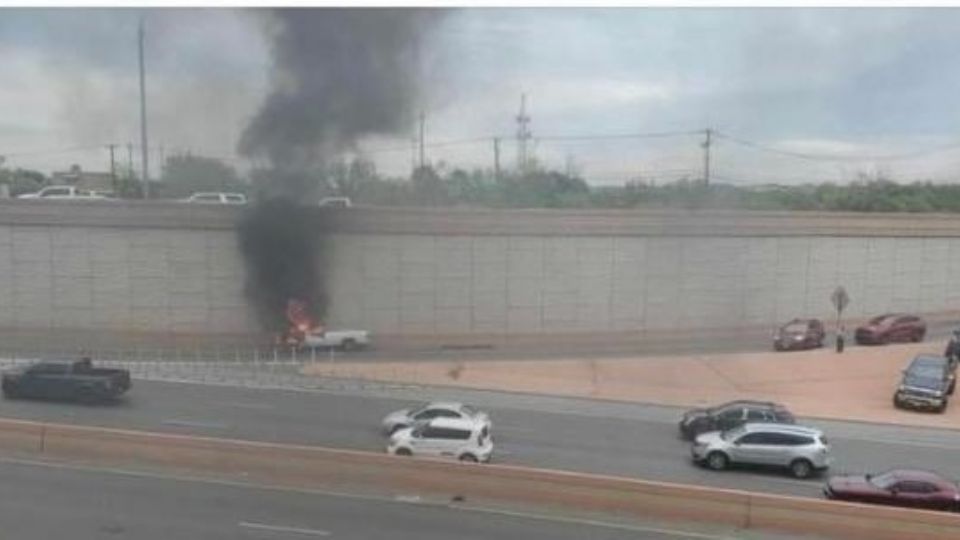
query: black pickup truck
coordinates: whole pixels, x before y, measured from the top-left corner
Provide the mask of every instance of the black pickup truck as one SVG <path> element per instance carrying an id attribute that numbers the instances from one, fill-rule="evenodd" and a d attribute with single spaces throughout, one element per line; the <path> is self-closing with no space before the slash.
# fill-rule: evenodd
<path id="1" fill-rule="evenodd" d="M 73 361 L 43 361 L 4 372 L 2 376 L 2 391 L 5 398 L 39 398 L 61 400 L 74 400 L 86 402 L 108 401 L 118 398 L 132 386 L 129 371 L 122 369 L 95 368 L 89 358 Z"/>

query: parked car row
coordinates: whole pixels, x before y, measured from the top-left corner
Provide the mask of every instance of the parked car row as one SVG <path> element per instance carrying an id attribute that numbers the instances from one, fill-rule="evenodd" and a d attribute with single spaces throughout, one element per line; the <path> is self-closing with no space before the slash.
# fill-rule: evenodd
<path id="1" fill-rule="evenodd" d="M 800 480 L 828 470 L 833 462 L 829 440 L 820 429 L 797 425 L 795 417 L 781 404 L 760 401 L 738 400 L 709 408 L 693 409 L 683 415 L 679 424 L 680 437 L 691 441 L 690 453 L 693 463 L 718 471 L 738 466 L 785 470 Z M 896 469 L 877 474 L 837 475 L 829 477 L 822 488 L 824 497 L 834 500 L 960 512 L 960 486 L 932 471 Z M 942 365 L 928 360 L 941 358 L 920 356 L 911 364 L 917 373 L 929 369 L 941 370 Z M 952 386 L 954 379 L 950 378 L 947 384 Z"/>
<path id="2" fill-rule="evenodd" d="M 887 313 L 873 318 L 855 329 L 854 335 L 855 343 L 863 345 L 871 344 L 880 345 L 895 342 L 918 342 L 924 339 L 927 329 L 926 323 L 920 316 L 898 313 Z M 814 318 L 796 318 L 775 329 L 773 336 L 773 346 L 776 351 L 803 350 L 823 347 L 826 337 L 825 325 L 821 320 Z"/>

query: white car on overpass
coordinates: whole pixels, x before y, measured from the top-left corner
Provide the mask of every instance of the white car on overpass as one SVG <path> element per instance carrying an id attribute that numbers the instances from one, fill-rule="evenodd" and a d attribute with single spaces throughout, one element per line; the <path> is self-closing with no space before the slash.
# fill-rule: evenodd
<path id="1" fill-rule="evenodd" d="M 243 205 L 247 204 L 247 199 L 245 195 L 241 193 L 219 192 L 197 192 L 182 200 L 182 202 L 198 204 L 210 204 Z"/>
<path id="2" fill-rule="evenodd" d="M 467 420 L 481 423 L 490 428 L 491 422 L 489 415 L 470 406 L 457 402 L 436 401 L 421 404 L 417 406 L 392 412 L 383 419 L 381 426 L 383 433 L 390 435 L 402 429 L 437 418 L 446 418 L 458 420 Z"/>
<path id="3" fill-rule="evenodd" d="M 20 194 L 16 199 L 27 200 L 81 200 L 85 201 L 90 200 L 114 200 L 100 192 L 84 190 L 70 185 L 56 185 L 45 187 L 36 192 Z"/>

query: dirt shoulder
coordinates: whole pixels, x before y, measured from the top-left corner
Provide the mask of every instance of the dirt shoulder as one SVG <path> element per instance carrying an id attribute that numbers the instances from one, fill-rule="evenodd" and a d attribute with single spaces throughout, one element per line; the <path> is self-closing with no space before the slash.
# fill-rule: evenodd
<path id="1" fill-rule="evenodd" d="M 710 405 L 727 400 L 749 398 L 783 402 L 799 416 L 950 428 L 960 428 L 960 405 L 951 405 L 945 414 L 904 411 L 893 408 L 892 397 L 902 369 L 916 353 L 941 353 L 945 344 L 939 340 L 924 343 L 869 347 L 850 347 L 841 355 L 830 349 L 780 353 L 771 352 L 703 355 L 630 357 L 593 359 L 576 357 L 520 362 L 513 360 L 402 362 L 355 362 L 319 363 L 305 367 L 304 374 L 435 385 L 439 385 L 686 406 Z"/>

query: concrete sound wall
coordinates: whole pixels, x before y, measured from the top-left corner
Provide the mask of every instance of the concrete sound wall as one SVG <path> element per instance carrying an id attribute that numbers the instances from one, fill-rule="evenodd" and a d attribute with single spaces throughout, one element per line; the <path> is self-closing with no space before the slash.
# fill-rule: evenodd
<path id="1" fill-rule="evenodd" d="M 205 207 L 155 207 L 144 205 L 101 203 L 54 203 L 8 202 L 0 205 L 0 328 L 23 332 L 50 329 L 121 333 L 169 334 L 186 333 L 242 333 L 257 329 L 243 295 L 244 272 L 232 226 L 236 216 Z"/>
<path id="2" fill-rule="evenodd" d="M 765 326 L 797 316 L 834 317 L 829 294 L 841 284 L 853 298 L 846 315 L 856 318 L 893 310 L 935 313 L 956 311 L 960 303 L 960 284 L 950 277 L 960 273 L 960 219 L 944 216 L 696 212 L 473 212 L 454 222 L 449 213 L 382 215 L 379 229 L 366 222 L 341 222 L 346 233 L 335 234 L 336 255 L 333 269 L 332 312 L 340 324 L 365 326 L 381 332 L 405 334 L 563 334 L 587 332 L 627 332 Z"/>
<path id="3" fill-rule="evenodd" d="M 955 311 L 960 303 L 960 250 L 960 219 L 949 216 L 702 212 L 492 211 L 354 209 L 332 211 L 317 226 L 331 235 L 332 253 L 328 285 L 331 324 L 367 328 L 382 335 L 429 336 L 484 336 L 632 332 L 767 325 L 796 316 L 832 316 L 829 294 L 838 284 L 846 287 L 852 299 L 848 312 L 853 318 L 895 309 L 931 313 Z M 258 328 L 243 296 L 243 269 L 234 228 L 241 211 L 235 208 L 143 203 L 53 203 L 10 201 L 0 203 L 0 329 L 73 329 L 170 334 L 253 334 Z"/>

